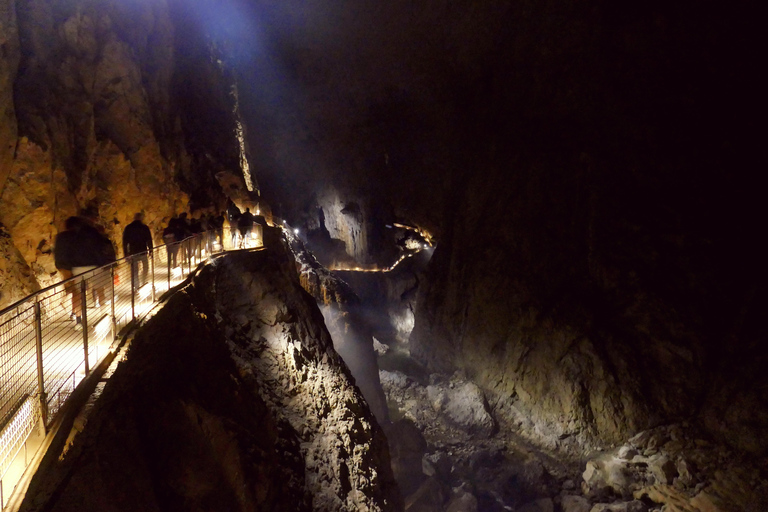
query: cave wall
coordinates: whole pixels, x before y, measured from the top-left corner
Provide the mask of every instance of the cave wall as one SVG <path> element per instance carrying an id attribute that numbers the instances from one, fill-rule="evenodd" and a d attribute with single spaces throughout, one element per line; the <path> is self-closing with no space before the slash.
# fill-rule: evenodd
<path id="1" fill-rule="evenodd" d="M 497 57 L 480 86 L 472 124 L 475 162 L 455 190 L 456 208 L 446 211 L 446 222 L 419 300 L 411 352 L 432 369 L 449 372 L 461 368 L 486 390 L 497 416 L 543 446 L 577 452 L 615 443 L 642 428 L 684 418 L 711 425 L 712 431 L 737 447 L 760 454 L 768 448 L 757 433 L 767 424 L 766 379 L 757 375 L 767 356 L 757 340 L 765 340 L 765 330 L 755 318 L 765 301 L 754 292 L 766 285 L 763 265 L 753 256 L 760 198 L 756 192 L 754 115 L 748 113 L 756 92 L 751 73 L 757 30 L 746 13 L 727 15 L 709 5 L 689 10 L 676 6 L 586 6 L 524 3 L 510 10 L 508 34 L 499 38 Z"/>
<path id="2" fill-rule="evenodd" d="M 0 220 L 39 285 L 45 286 L 58 279 L 52 256 L 52 243 L 66 218 L 84 208 L 95 210 L 108 235 L 116 243 L 135 212 L 144 211 L 146 221 L 157 237 L 172 213 L 223 203 L 224 194 L 214 175 L 226 171 L 239 173 L 239 148 L 235 135 L 234 101 L 230 92 L 235 78 L 221 64 L 225 52 L 215 49 L 215 36 L 205 26 L 208 14 L 186 3 L 161 0 L 130 2 L 63 2 L 43 0 L 22 0 L 2 3 L 2 54 L 0 58 L 0 100 L 2 107 L 0 166 Z M 0 299 L 2 305 L 21 297 L 8 288 Z"/>

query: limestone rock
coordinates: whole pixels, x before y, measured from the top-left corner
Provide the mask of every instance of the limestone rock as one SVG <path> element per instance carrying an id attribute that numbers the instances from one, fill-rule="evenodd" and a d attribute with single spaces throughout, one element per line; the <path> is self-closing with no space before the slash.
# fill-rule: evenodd
<path id="1" fill-rule="evenodd" d="M 208 166 L 224 166 L 238 158 L 229 93 L 233 80 L 210 63 L 208 43 L 172 15 L 169 3 L 90 3 L 78 0 L 62 10 L 47 2 L 35 2 L 17 13 L 11 2 L 0 4 L 2 56 L 0 60 L 0 103 L 3 119 L 0 130 L 0 219 L 39 285 L 46 286 L 58 280 L 51 253 L 53 241 L 67 217 L 89 207 L 119 250 L 122 230 L 141 210 L 157 241 L 171 215 L 190 209 L 190 189 L 204 182 L 209 203 L 222 202 L 224 195 L 207 169 L 191 170 L 199 164 L 189 157 L 204 154 Z M 210 117 L 218 118 L 216 124 L 223 129 L 228 122 L 233 130 L 221 129 L 203 138 L 200 132 Z M 206 76 L 206 90 L 198 90 L 189 76 Z M 183 116 L 185 105 L 195 112 L 194 116 Z M 226 99 L 223 103 L 216 101 L 218 95 Z"/>
<path id="2" fill-rule="evenodd" d="M 676 476 L 678 475 L 676 464 L 666 456 L 662 456 L 651 459 L 649 466 L 652 473 L 658 483 L 667 484 L 671 484 Z"/>
<path id="3" fill-rule="evenodd" d="M 561 507 L 564 512 L 590 512 L 592 507 L 589 501 L 582 496 L 570 495 L 566 495 L 562 497 L 561 503 Z"/>
<path id="4" fill-rule="evenodd" d="M 487 437 L 493 434 L 495 427 L 495 423 L 488 410 L 484 395 L 478 386 L 470 382 L 461 381 L 456 383 L 431 385 L 427 387 L 427 395 L 432 406 L 435 410 L 446 415 L 456 425 L 472 433 Z"/>
<path id="5" fill-rule="evenodd" d="M 4 231 L 0 224 L 0 310 L 23 298 L 29 294 L 39 289 L 39 286 L 32 271 L 14 244 L 9 234 Z"/>

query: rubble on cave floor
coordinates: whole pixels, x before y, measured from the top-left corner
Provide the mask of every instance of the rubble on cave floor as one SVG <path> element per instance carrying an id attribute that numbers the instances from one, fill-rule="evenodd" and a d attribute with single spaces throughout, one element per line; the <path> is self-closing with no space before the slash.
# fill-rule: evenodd
<path id="1" fill-rule="evenodd" d="M 395 474 L 406 502 L 406 512 L 473 512 L 477 511 L 554 512 L 762 512 L 768 502 L 768 475 L 766 461 L 746 460 L 723 445 L 713 441 L 691 424 L 675 424 L 641 432 L 622 445 L 581 460 L 569 460 L 536 448 L 518 436 L 507 425 L 498 425 L 480 390 L 459 372 L 452 375 L 430 374 L 413 370 L 417 363 L 411 361 L 409 366 L 402 363 L 403 372 L 389 364 L 380 374 L 393 422 L 387 430 Z"/>

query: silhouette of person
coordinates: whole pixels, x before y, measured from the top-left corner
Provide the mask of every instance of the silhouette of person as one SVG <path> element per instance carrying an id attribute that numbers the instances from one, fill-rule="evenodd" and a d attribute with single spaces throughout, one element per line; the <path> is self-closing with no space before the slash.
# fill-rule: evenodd
<path id="1" fill-rule="evenodd" d="M 122 238 L 124 255 L 130 258 L 132 270 L 136 287 L 142 287 L 147 281 L 149 269 L 149 261 L 148 254 L 153 248 L 152 234 L 148 226 L 143 222 L 144 218 L 144 213 L 136 213 L 133 221 L 125 227 Z M 139 266 L 143 267 L 139 276 Z"/>

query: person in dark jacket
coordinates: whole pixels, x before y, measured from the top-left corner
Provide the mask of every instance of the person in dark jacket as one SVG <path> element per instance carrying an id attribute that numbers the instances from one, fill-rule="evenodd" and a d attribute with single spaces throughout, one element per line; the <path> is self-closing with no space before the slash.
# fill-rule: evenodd
<path id="1" fill-rule="evenodd" d="M 238 231 L 238 221 L 241 215 L 240 209 L 230 200 L 228 200 L 228 204 L 226 212 L 227 218 L 229 222 L 230 226 L 230 230 L 231 244 L 233 249 L 236 248 Z"/>
<path id="2" fill-rule="evenodd" d="M 82 220 L 77 217 L 73 216 L 66 219 L 65 224 L 65 230 L 56 235 L 54 246 L 54 255 L 55 265 L 64 281 L 66 281 L 73 277 L 73 268 L 79 266 L 82 258 L 81 254 L 80 239 L 79 232 L 82 225 Z M 65 286 L 66 292 L 71 295 L 72 317 L 74 317 L 77 324 L 81 324 L 82 306 L 81 295 L 77 287 L 77 282 L 73 281 L 69 281 Z"/>
<path id="3" fill-rule="evenodd" d="M 86 248 L 83 253 L 86 258 L 84 264 L 88 270 L 97 269 L 89 280 L 89 285 L 93 292 L 93 306 L 106 306 L 108 302 L 106 298 L 108 289 L 111 290 L 112 280 L 109 268 L 99 268 L 116 262 L 116 251 L 114 245 L 108 236 L 104 227 L 100 224 L 97 212 L 92 209 L 81 210 L 80 218 L 82 223 L 79 233 L 82 246 Z M 74 271 L 75 275 L 81 271 Z"/>
<path id="4" fill-rule="evenodd" d="M 214 218 L 213 221 L 215 232 L 220 244 L 222 249 L 224 245 L 223 242 L 223 232 L 225 220 L 225 212 L 221 212 L 221 214 Z"/>
<path id="5" fill-rule="evenodd" d="M 148 251 L 152 251 L 153 247 L 153 243 L 151 231 L 147 225 L 143 223 L 144 217 L 143 213 L 136 213 L 134 217 L 134 221 L 125 228 L 123 234 L 123 248 L 125 256 L 131 258 L 131 264 L 136 286 L 140 287 L 147 282 L 149 268 L 148 255 Z M 138 275 L 138 268 L 140 264 L 142 268 L 141 275 Z"/>
<path id="6" fill-rule="evenodd" d="M 254 217 L 249 208 L 246 208 L 246 210 L 240 217 L 237 222 L 238 228 L 242 237 L 241 243 L 241 247 L 247 247 L 250 240 L 250 236 L 254 221 Z"/>
<path id="7" fill-rule="evenodd" d="M 179 245 L 175 243 L 176 241 L 176 223 L 178 222 L 178 218 L 174 215 L 169 222 L 168 226 L 163 230 L 163 240 L 166 245 L 167 259 L 169 268 L 173 268 L 177 267 L 177 257 L 179 249 Z"/>

